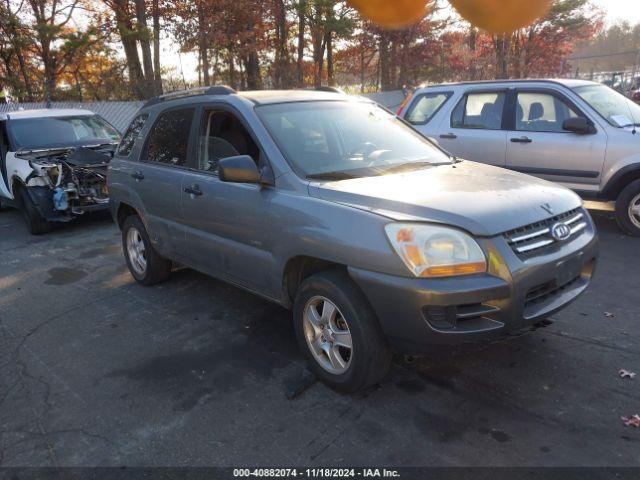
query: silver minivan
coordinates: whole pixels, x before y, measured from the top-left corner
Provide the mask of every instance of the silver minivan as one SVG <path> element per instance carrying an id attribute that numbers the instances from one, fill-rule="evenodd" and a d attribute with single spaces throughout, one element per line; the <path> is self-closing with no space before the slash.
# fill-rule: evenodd
<path id="1" fill-rule="evenodd" d="M 534 175 L 569 187 L 585 198 L 616 202 L 616 217 L 621 228 L 630 235 L 640 236 L 640 106 L 609 87 L 589 81 L 563 80 L 529 80 L 464 83 L 437 85 L 417 89 L 401 108 L 400 115 L 422 133 L 454 156 Z"/>
<path id="2" fill-rule="evenodd" d="M 529 328 L 568 305 L 588 288 L 598 258 L 598 239 L 594 225 L 579 196 L 565 188 L 527 175 L 450 157 L 405 123 L 371 101 L 334 93 L 308 91 L 236 92 L 225 87 L 158 97 L 143 107 L 124 136 L 109 169 L 108 181 L 112 213 L 121 229 L 125 260 L 134 279 L 147 286 L 167 279 L 175 262 L 242 287 L 293 311 L 293 321 L 299 343 L 316 375 L 335 389 L 353 391 L 373 385 L 384 377 L 390 366 L 392 352 L 414 355 L 429 352 L 434 345 L 450 346 L 499 338 Z"/>

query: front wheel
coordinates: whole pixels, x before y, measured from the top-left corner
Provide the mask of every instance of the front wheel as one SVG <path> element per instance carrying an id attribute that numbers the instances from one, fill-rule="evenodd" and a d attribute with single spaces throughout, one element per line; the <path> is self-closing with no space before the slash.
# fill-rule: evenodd
<path id="1" fill-rule="evenodd" d="M 147 232 L 142 222 L 138 216 L 130 216 L 125 219 L 122 229 L 122 240 L 124 253 L 127 265 L 132 275 L 137 282 L 146 286 L 151 286 L 165 280 L 170 276 L 171 270 L 171 262 L 160 256 L 151 243 Z"/>
<path id="2" fill-rule="evenodd" d="M 51 230 L 51 224 L 41 215 L 26 189 L 22 188 L 20 191 L 21 210 L 26 224 L 29 231 L 32 235 L 41 235 L 47 233 Z"/>
<path id="3" fill-rule="evenodd" d="M 640 180 L 636 180 L 628 185 L 620 194 L 616 202 L 616 220 L 622 230 L 626 233 L 633 236 L 640 237 Z"/>
<path id="4" fill-rule="evenodd" d="M 370 387 L 380 382 L 387 374 L 391 366 L 392 354 L 372 308 L 362 293 L 345 272 L 337 271 L 327 271 L 315 275 L 305 280 L 297 292 L 294 304 L 294 323 L 298 342 L 317 377 L 333 389 L 344 392 L 351 393 Z"/>

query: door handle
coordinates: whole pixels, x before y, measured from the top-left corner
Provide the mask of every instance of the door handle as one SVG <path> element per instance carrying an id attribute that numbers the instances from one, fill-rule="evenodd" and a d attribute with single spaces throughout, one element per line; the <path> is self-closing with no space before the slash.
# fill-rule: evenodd
<path id="1" fill-rule="evenodd" d="M 203 193 L 197 185 L 193 185 L 193 186 L 184 188 L 184 192 L 189 194 L 193 196 L 201 196 Z"/>
<path id="2" fill-rule="evenodd" d="M 144 180 L 145 176 L 144 175 L 141 171 L 139 171 L 132 173 L 131 176 L 134 179 L 139 182 L 140 181 Z"/>
<path id="3" fill-rule="evenodd" d="M 456 139 L 458 138 L 457 135 L 456 135 L 452 133 L 447 133 L 449 134 L 442 134 L 441 133 L 440 138 L 445 139 Z"/>
<path id="4" fill-rule="evenodd" d="M 533 141 L 533 140 L 527 137 L 522 137 L 518 138 L 511 138 L 511 142 L 514 143 L 532 143 Z"/>

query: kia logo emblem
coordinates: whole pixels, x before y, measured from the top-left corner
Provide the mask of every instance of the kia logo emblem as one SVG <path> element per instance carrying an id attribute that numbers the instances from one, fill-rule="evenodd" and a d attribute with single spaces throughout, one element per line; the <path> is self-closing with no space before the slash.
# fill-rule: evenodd
<path id="1" fill-rule="evenodd" d="M 551 233 L 554 239 L 558 241 L 563 241 L 567 239 L 571 236 L 571 229 L 567 224 L 563 223 L 559 223 L 552 226 Z"/>

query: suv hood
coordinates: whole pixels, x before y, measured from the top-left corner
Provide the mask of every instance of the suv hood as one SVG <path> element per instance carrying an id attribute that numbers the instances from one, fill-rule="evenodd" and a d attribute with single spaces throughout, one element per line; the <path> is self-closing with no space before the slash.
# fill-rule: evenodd
<path id="1" fill-rule="evenodd" d="M 537 178 L 496 167 L 467 161 L 463 161 L 452 165 L 435 166 L 413 172 L 322 183 L 312 182 L 308 188 L 311 196 L 375 213 L 397 221 L 416 221 L 440 223 L 458 227 L 478 236 L 492 236 L 547 219 L 553 216 L 573 210 L 581 205 L 581 199 L 574 193 L 566 188 Z"/>

